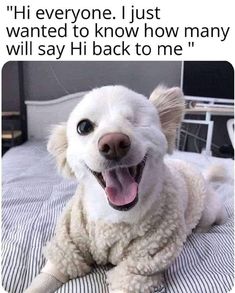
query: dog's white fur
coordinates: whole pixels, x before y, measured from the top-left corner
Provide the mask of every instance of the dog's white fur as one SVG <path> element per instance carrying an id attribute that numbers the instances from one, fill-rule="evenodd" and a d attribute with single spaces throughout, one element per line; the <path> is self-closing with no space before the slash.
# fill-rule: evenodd
<path id="1" fill-rule="evenodd" d="M 175 160 L 164 160 L 164 154 L 171 153 L 174 147 L 176 130 L 180 123 L 183 115 L 184 103 L 183 94 L 179 88 L 170 88 L 158 87 L 151 95 L 149 99 L 122 86 L 107 86 L 95 89 L 88 93 L 72 112 L 67 123 L 56 127 L 50 138 L 48 145 L 48 151 L 55 156 L 59 170 L 67 176 L 75 176 L 82 185 L 66 208 L 57 227 L 57 234 L 47 248 L 46 253 L 48 258 L 59 271 L 70 278 L 80 276 L 90 271 L 90 265 L 93 259 L 98 263 L 104 263 L 111 262 L 117 266 L 108 273 L 108 283 L 112 292 L 153 292 L 153 288 L 161 283 L 161 272 L 168 267 L 181 250 L 183 242 L 195 227 L 199 230 L 206 231 L 214 222 L 222 222 L 224 218 L 224 210 L 223 206 L 210 186 L 211 173 L 207 181 L 186 163 Z M 99 154 L 98 141 L 105 133 L 120 132 L 129 136 L 131 143 L 131 147 L 128 153 L 120 162 L 121 166 L 130 166 L 137 165 L 147 153 L 147 159 L 138 191 L 139 195 L 139 201 L 133 208 L 127 211 L 119 211 L 114 209 L 109 205 L 104 191 L 87 167 L 96 172 L 101 172 L 108 168 L 116 167 Z M 87 136 L 80 136 L 77 132 L 77 125 L 80 120 L 88 118 L 96 125 L 94 131 Z M 65 252 L 61 258 L 63 248 Z"/>

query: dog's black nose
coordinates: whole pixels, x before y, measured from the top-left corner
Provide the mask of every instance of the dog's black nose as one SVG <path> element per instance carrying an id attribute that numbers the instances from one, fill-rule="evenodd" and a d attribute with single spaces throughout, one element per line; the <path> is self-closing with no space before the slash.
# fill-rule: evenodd
<path id="1" fill-rule="evenodd" d="M 129 150 L 131 145 L 130 138 L 126 135 L 122 133 L 109 133 L 104 135 L 99 139 L 98 144 L 99 152 L 100 152 L 102 156 L 109 160 L 118 160 L 122 158 L 127 154 Z"/>

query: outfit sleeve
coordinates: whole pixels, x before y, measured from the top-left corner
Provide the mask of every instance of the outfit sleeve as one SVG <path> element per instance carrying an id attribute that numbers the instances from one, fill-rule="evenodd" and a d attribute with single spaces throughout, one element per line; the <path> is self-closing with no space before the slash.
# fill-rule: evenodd
<path id="1" fill-rule="evenodd" d="M 73 278 L 87 274 L 91 269 L 89 263 L 89 257 L 87 257 L 79 246 L 72 235 L 71 230 L 72 227 L 71 222 L 71 218 L 73 211 L 76 206 L 76 198 L 72 198 L 65 208 L 57 224 L 55 234 L 51 241 L 47 244 L 44 250 L 44 254 L 47 259 L 63 274 L 69 277 L 69 278 Z M 82 234 L 85 231 L 81 231 Z"/>
<path id="2" fill-rule="evenodd" d="M 151 292 L 155 287 L 160 289 L 163 285 L 162 280 L 162 272 L 169 267 L 172 262 L 180 253 L 182 249 L 184 240 L 184 235 L 179 234 L 177 228 L 171 232 L 169 229 L 169 235 L 165 238 L 168 232 L 167 229 L 163 235 L 162 233 L 162 238 L 157 242 L 158 237 L 157 233 L 153 233 L 148 239 L 144 238 L 136 242 L 132 249 L 133 253 L 129 255 L 113 269 L 108 272 L 108 282 L 112 290 L 116 290 L 121 289 L 125 292 Z"/>

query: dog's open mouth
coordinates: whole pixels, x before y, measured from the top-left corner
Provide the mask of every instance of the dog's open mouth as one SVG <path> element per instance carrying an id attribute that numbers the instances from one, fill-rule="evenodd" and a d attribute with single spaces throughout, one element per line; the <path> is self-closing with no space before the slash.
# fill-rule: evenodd
<path id="1" fill-rule="evenodd" d="M 100 184 L 104 189 L 108 199 L 110 205 L 114 208 L 118 210 L 125 211 L 130 209 L 135 206 L 138 201 L 138 186 L 142 177 L 142 175 L 147 157 L 147 154 L 139 164 L 135 166 L 125 167 L 117 167 L 113 169 L 108 169 L 100 173 L 93 171 L 89 169 L 96 178 Z"/>

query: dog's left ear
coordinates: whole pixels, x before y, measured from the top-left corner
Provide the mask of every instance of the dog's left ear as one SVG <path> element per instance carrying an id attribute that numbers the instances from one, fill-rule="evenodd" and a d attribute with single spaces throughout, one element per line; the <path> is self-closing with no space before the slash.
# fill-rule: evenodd
<path id="1" fill-rule="evenodd" d="M 175 146 L 176 132 L 177 127 L 179 127 L 182 120 L 184 114 L 185 104 L 183 93 L 180 88 L 176 87 L 171 88 L 167 88 L 163 86 L 158 86 L 151 95 L 149 99 L 157 109 L 159 116 L 163 133 L 166 137 L 168 144 L 168 153 L 172 153 Z"/>
<path id="2" fill-rule="evenodd" d="M 66 156 L 67 144 L 66 125 L 64 124 L 58 124 L 60 125 L 56 125 L 52 131 L 48 142 L 47 147 L 48 152 L 54 156 L 56 160 L 57 166 L 58 169 L 60 173 L 66 177 L 74 177 L 74 174 L 69 165 Z"/>

